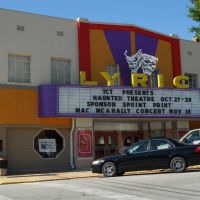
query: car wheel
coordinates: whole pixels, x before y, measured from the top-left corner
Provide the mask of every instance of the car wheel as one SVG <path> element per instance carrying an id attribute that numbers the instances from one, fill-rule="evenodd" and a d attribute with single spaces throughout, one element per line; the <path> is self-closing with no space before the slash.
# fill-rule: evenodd
<path id="1" fill-rule="evenodd" d="M 182 172 L 184 172 L 187 167 L 185 159 L 181 157 L 175 157 L 171 160 L 170 165 L 170 167 L 172 171 L 177 173 Z"/>
<path id="2" fill-rule="evenodd" d="M 117 172 L 116 164 L 112 162 L 107 162 L 103 165 L 102 169 L 102 173 L 105 175 L 103 176 L 110 177 L 116 176 Z"/>

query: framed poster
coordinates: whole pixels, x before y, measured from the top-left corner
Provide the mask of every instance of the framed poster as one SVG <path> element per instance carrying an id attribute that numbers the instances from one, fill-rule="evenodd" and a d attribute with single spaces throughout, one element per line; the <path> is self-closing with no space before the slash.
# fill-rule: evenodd
<path id="1" fill-rule="evenodd" d="M 91 157 L 92 155 L 92 130 L 90 130 L 78 129 L 77 133 L 78 137 L 78 157 Z"/>
<path id="2" fill-rule="evenodd" d="M 51 152 L 53 153 L 57 151 L 56 148 L 56 140 L 54 139 L 39 139 L 39 152 L 47 152 L 45 153 Z"/>

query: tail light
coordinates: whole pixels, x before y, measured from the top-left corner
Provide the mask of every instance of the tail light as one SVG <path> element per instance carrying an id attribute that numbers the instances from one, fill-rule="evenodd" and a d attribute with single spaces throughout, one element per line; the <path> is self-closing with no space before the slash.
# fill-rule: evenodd
<path id="1" fill-rule="evenodd" d="M 200 147 L 197 147 L 195 150 L 196 153 L 200 153 Z"/>

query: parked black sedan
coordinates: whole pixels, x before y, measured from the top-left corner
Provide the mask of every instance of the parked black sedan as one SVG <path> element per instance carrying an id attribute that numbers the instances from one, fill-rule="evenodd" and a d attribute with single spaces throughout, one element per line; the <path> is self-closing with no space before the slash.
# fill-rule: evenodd
<path id="1" fill-rule="evenodd" d="M 165 169 L 170 168 L 174 172 L 184 172 L 188 166 L 200 164 L 200 146 L 196 145 L 188 145 L 177 141 L 173 139 L 163 138 L 159 139 L 155 139 L 143 140 L 136 143 L 132 145 L 122 152 L 121 154 L 113 156 L 101 158 L 92 162 L 92 173 L 103 173 L 105 176 L 110 177 L 118 175 L 122 175 L 128 171 L 140 170 L 155 169 Z"/>

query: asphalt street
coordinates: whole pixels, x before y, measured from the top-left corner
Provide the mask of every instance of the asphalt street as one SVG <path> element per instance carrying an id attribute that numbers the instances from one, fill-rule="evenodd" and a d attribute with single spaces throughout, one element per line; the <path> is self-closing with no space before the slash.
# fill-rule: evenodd
<path id="1" fill-rule="evenodd" d="M 200 172 L 187 172 L 178 174 L 172 173 L 151 174 L 141 175 L 127 175 L 119 177 L 109 178 L 100 177 L 96 178 L 89 178 L 60 181 L 39 182 L 35 183 L 18 184 L 2 185 L 0 187 L 0 200 L 70 200 L 103 200 L 101 199 L 108 200 L 175 200 L 179 199 L 180 200 L 186 199 L 195 200 L 200 200 Z"/>

